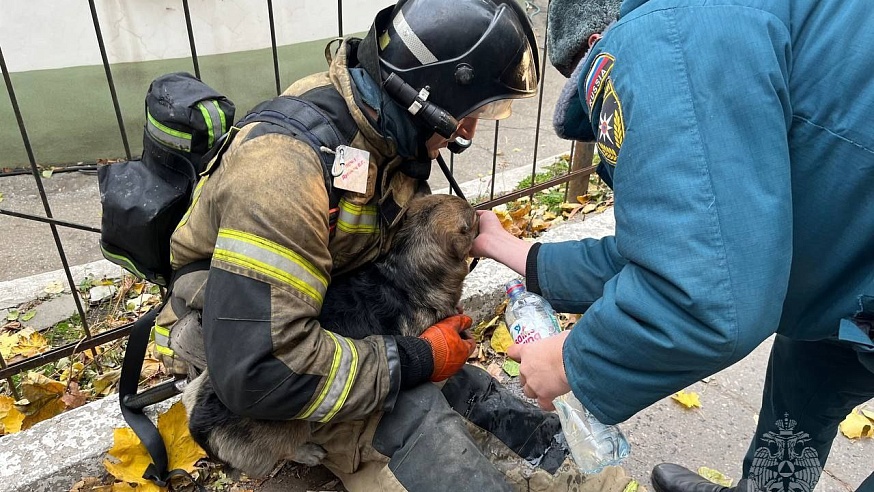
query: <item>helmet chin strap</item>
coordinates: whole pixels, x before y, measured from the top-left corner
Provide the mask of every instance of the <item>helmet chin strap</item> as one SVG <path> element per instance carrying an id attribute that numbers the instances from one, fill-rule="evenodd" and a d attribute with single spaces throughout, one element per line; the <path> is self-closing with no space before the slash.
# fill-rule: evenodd
<path id="1" fill-rule="evenodd" d="M 471 146 L 471 140 L 464 138 L 460 136 L 456 136 L 455 140 L 450 142 L 447 147 L 449 151 L 455 154 L 460 154 L 466 150 Z"/>
<path id="2" fill-rule="evenodd" d="M 466 197 L 455 179 L 445 161 L 439 152 L 436 159 L 452 190 L 461 198 L 467 201 Z M 469 267 L 469 271 L 473 270 L 479 261 L 479 257 L 474 257 Z M 466 148 L 470 146 L 470 141 L 465 139 L 461 139 L 467 141 L 467 146 Z"/>

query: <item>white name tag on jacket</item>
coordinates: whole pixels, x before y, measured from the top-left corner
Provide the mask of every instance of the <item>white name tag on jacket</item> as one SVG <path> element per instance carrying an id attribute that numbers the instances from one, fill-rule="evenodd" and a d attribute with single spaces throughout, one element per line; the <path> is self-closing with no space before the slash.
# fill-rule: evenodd
<path id="1" fill-rule="evenodd" d="M 334 161 L 331 172 L 334 177 L 333 181 L 333 185 L 338 188 L 359 193 L 366 193 L 369 170 L 369 152 L 361 149 L 342 145 L 337 147 Z"/>

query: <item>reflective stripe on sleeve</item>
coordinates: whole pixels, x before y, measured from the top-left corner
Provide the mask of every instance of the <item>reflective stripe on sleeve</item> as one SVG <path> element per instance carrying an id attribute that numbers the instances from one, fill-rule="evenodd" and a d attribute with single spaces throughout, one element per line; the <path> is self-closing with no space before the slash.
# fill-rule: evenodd
<path id="1" fill-rule="evenodd" d="M 170 331 L 168 328 L 155 324 L 153 327 L 153 332 L 157 351 L 162 354 L 170 356 L 174 356 L 174 352 L 170 347 Z"/>
<path id="2" fill-rule="evenodd" d="M 334 343 L 335 351 L 330 372 L 320 393 L 307 409 L 297 418 L 325 422 L 330 421 L 344 404 L 357 375 L 358 355 L 356 347 L 347 339 L 326 331 L 326 333 Z"/>
<path id="3" fill-rule="evenodd" d="M 293 288 L 313 300 L 317 307 L 321 307 L 329 280 L 307 260 L 297 253 L 274 242 L 250 233 L 223 228 L 219 230 L 214 255 L 214 259 L 236 265 L 272 278 Z"/>
<path id="4" fill-rule="evenodd" d="M 169 147 L 189 152 L 191 151 L 191 134 L 173 129 L 157 121 L 151 114 L 147 112 L 147 120 L 146 129 L 151 136 L 160 142 Z"/>
<path id="5" fill-rule="evenodd" d="M 349 203 L 345 199 L 341 199 L 339 205 L 339 212 L 337 222 L 337 228 L 345 233 L 354 234 L 374 234 L 379 232 L 378 215 L 376 205 L 368 205 L 362 206 Z"/>

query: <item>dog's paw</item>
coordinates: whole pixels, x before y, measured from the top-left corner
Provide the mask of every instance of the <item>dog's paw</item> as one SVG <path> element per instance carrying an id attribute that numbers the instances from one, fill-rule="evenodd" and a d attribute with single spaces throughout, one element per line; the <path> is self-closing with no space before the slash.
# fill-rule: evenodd
<path id="1" fill-rule="evenodd" d="M 327 454 L 325 450 L 318 444 L 307 442 L 298 447 L 290 459 L 293 461 L 310 466 L 315 466 L 320 464 Z"/>

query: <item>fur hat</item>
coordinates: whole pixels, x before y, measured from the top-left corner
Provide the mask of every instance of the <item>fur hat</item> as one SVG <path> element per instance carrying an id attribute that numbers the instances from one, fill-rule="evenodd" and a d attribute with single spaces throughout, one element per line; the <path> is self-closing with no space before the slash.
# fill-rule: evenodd
<path id="1" fill-rule="evenodd" d="M 552 64 L 567 77 L 574 69 L 576 65 L 588 49 L 588 39 L 592 34 L 603 32 L 609 24 L 616 20 L 619 14 L 621 0 L 550 0 L 548 8 L 549 22 L 547 33 L 547 50 Z"/>

